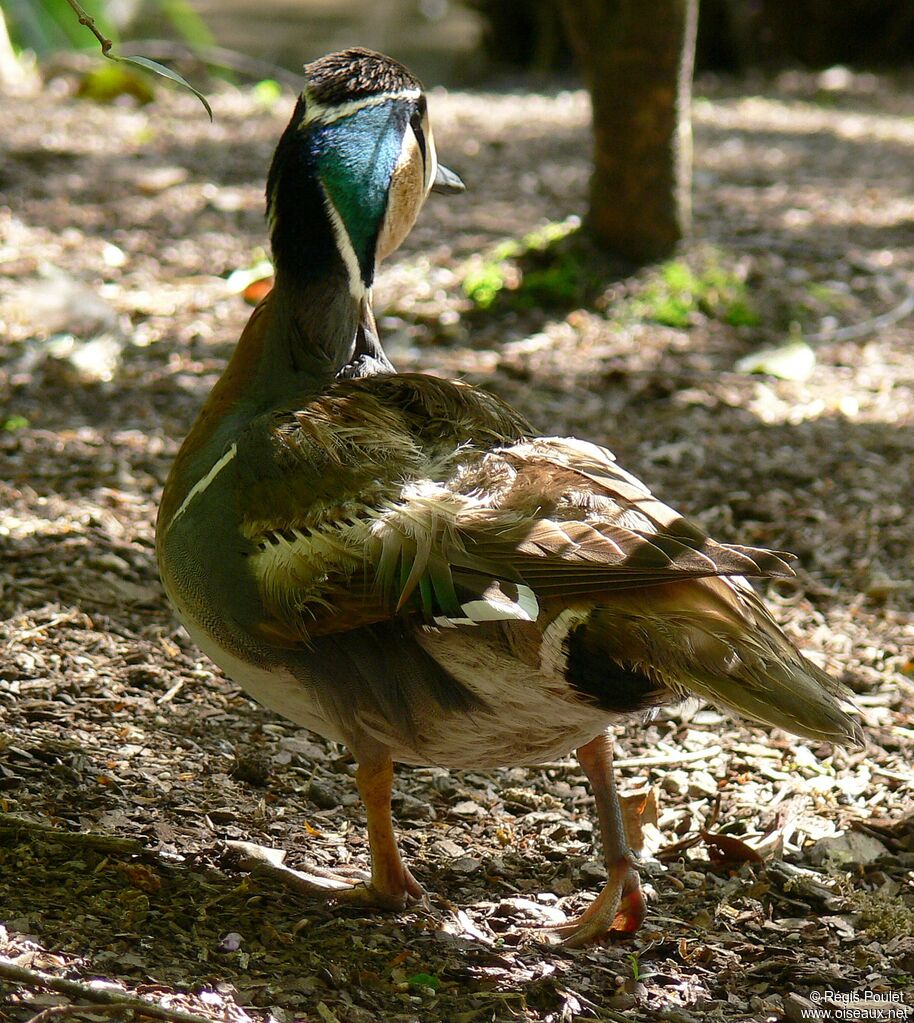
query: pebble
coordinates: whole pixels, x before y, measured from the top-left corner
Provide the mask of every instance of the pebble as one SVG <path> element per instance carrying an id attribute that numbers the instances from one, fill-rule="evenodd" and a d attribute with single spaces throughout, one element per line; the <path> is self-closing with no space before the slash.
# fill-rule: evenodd
<path id="1" fill-rule="evenodd" d="M 607 873 L 604 865 L 596 861 L 585 861 L 581 866 L 579 873 L 582 881 L 589 884 L 605 882 L 607 878 Z"/>
<path id="2" fill-rule="evenodd" d="M 451 839 L 445 838 L 437 840 L 430 845 L 429 851 L 437 857 L 447 859 L 457 859 L 464 856 L 466 851 L 463 847 Z"/>
<path id="3" fill-rule="evenodd" d="M 556 907 L 543 905 L 533 900 L 520 897 L 509 897 L 499 902 L 492 912 L 492 917 L 511 918 L 521 924 L 528 922 L 545 925 L 563 923 L 567 921 L 566 914 Z"/>
<path id="4" fill-rule="evenodd" d="M 308 793 L 309 800 L 321 809 L 334 809 L 340 805 L 340 798 L 336 788 L 314 778 L 309 784 Z"/>
<path id="5" fill-rule="evenodd" d="M 402 820 L 425 820 L 434 819 L 436 815 L 433 807 L 423 800 L 407 794 L 403 794 L 395 799 L 395 816 Z"/>
<path id="6" fill-rule="evenodd" d="M 455 873 L 467 875 L 474 873 L 481 867 L 481 860 L 468 856 L 462 856 L 451 862 L 450 867 Z"/>

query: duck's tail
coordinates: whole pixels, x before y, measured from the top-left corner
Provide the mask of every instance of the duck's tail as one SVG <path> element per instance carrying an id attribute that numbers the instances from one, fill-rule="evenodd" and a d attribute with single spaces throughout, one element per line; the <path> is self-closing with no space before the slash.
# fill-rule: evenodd
<path id="1" fill-rule="evenodd" d="M 863 734 L 859 724 L 841 705 L 851 703 L 851 692 L 804 657 L 780 629 L 745 579 L 713 577 L 629 591 L 596 609 L 586 631 L 599 627 L 601 650 L 619 664 L 640 671 L 676 694 L 693 694 L 752 719 L 808 738 L 826 740 L 843 745 L 863 745 Z"/>

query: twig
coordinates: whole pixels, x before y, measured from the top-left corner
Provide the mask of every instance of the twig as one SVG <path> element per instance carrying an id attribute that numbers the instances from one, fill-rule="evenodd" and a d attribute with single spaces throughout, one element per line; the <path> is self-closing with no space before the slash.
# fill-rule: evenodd
<path id="1" fill-rule="evenodd" d="M 877 764 L 870 764 L 871 770 L 875 773 L 890 779 L 910 784 L 914 781 L 914 775 L 910 772 L 905 773 L 891 770 L 887 768 L 882 767 Z"/>
<path id="2" fill-rule="evenodd" d="M 273 886 L 282 886 L 299 894 L 324 899 L 333 898 L 334 894 L 352 887 L 350 882 L 331 872 L 315 867 L 308 873 L 287 867 L 281 861 L 284 855 L 283 851 L 267 849 L 245 841 L 226 841 L 226 849 L 239 867 L 250 871 L 253 877 Z"/>
<path id="3" fill-rule="evenodd" d="M 116 1006 L 124 1011 L 129 1010 L 141 1015 L 174 1023 L 212 1023 L 211 1019 L 182 1011 L 169 1009 L 158 1004 L 111 987 L 93 986 L 92 982 L 88 983 L 66 979 L 19 966 L 4 957 L 0 957 L 0 978 L 31 988 L 42 988 L 60 993 L 81 1001 L 110 1006 Z"/>
<path id="4" fill-rule="evenodd" d="M 98 29 L 93 18 L 86 12 L 76 0 L 67 0 L 67 2 L 76 14 L 79 20 L 79 24 L 89 29 L 99 42 L 100 44 L 103 56 L 109 57 L 109 52 L 113 45 L 112 41 L 104 36 Z"/>
<path id="5" fill-rule="evenodd" d="M 914 290 L 910 290 L 902 301 L 892 309 L 882 314 L 855 324 L 829 331 L 824 331 L 807 335 L 802 339 L 811 344 L 827 344 L 861 339 L 895 324 L 914 312 Z"/>
<path id="6" fill-rule="evenodd" d="M 71 609 L 71 610 L 57 614 L 50 620 L 18 633 L 8 642 L 7 648 L 25 639 L 40 635 L 46 631 L 60 625 L 74 620 L 80 617 L 84 613 L 78 609 Z"/>
<path id="7" fill-rule="evenodd" d="M 68 831 L 7 813 L 0 813 L 0 835 L 16 834 L 25 831 L 60 844 L 90 848 L 105 853 L 134 855 L 148 852 L 145 846 L 135 840 L 113 836 L 81 832 Z"/>
<path id="8" fill-rule="evenodd" d="M 213 111 L 206 97 L 198 90 L 174 71 L 146 57 L 140 55 L 126 56 L 116 56 L 110 53 L 113 43 L 99 31 L 94 21 L 76 0 L 67 0 L 68 4 L 76 14 L 81 25 L 89 29 L 100 43 L 103 57 L 115 62 L 124 62 L 137 66 L 171 80 L 192 92 L 199 100 L 204 107 L 211 121 L 213 121 Z"/>
<path id="9" fill-rule="evenodd" d="M 80 1004 L 58 1005 L 51 1006 L 41 1011 L 31 1018 L 27 1023 L 50 1023 L 54 1020 L 74 1016 L 83 1013 L 114 1015 L 133 1011 L 132 1007 L 114 1004 L 106 1006 L 95 1003 L 84 1005 Z"/>
<path id="10" fill-rule="evenodd" d="M 697 751 L 684 751 L 673 754 L 614 759 L 613 763 L 614 767 L 623 768 L 672 766 L 682 763 L 686 763 L 713 757 L 723 750 L 719 745 L 713 745 Z M 554 761 L 534 765 L 539 768 L 550 769 L 579 769 L 577 764 L 564 761 Z"/>

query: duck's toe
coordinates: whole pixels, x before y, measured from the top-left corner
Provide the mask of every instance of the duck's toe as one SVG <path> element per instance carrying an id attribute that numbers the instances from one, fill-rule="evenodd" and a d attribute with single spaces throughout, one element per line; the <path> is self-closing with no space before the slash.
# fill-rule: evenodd
<path id="1" fill-rule="evenodd" d="M 399 911 L 420 900 L 425 898 L 425 891 L 408 870 L 404 867 L 403 876 L 398 884 L 385 884 L 383 888 L 375 882 L 367 881 L 353 885 L 348 888 L 331 892 L 330 896 L 337 904 L 355 906 L 361 908 L 388 911 Z"/>
<path id="2" fill-rule="evenodd" d="M 605 886 L 598 896 L 582 914 L 568 922 L 537 928 L 540 933 L 559 938 L 566 947 L 575 948 L 603 940 L 611 935 L 626 936 L 638 931 L 644 919 L 646 908 L 637 871 L 628 858 L 616 862 L 611 869 Z"/>

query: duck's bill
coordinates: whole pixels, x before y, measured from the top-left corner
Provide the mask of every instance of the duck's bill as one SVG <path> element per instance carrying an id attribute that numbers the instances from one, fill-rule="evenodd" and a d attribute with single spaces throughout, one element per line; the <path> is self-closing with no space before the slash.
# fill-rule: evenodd
<path id="1" fill-rule="evenodd" d="M 466 186 L 459 176 L 454 172 L 442 165 L 438 164 L 435 178 L 431 187 L 431 191 L 443 194 L 456 194 L 465 191 Z"/>

